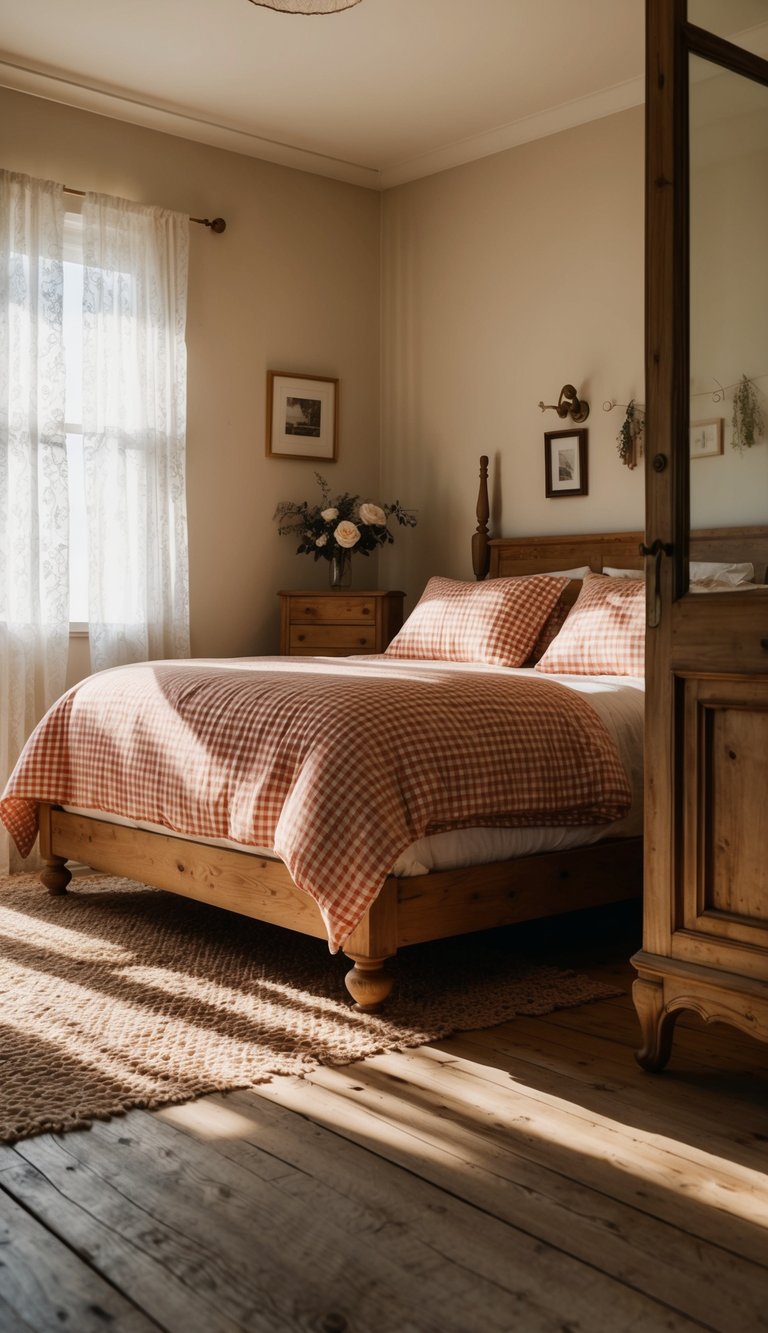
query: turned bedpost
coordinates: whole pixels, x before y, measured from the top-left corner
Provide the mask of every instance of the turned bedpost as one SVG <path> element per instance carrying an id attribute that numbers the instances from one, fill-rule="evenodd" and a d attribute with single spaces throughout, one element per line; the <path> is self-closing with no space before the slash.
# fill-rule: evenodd
<path id="1" fill-rule="evenodd" d="M 66 864 L 66 859 L 54 854 L 52 848 L 51 814 L 53 809 L 50 804 L 42 803 L 39 810 L 39 846 L 44 865 L 40 872 L 40 879 L 51 896 L 60 896 L 67 893 L 67 886 L 72 876 Z"/>
<path id="2" fill-rule="evenodd" d="M 476 511 L 477 521 L 477 528 L 472 537 L 472 562 L 476 580 L 481 581 L 485 579 L 489 570 L 488 523 L 490 514 L 488 490 L 488 456 L 483 455 L 480 459 L 480 479 Z"/>
<path id="3" fill-rule="evenodd" d="M 390 877 L 358 926 L 343 945 L 343 954 L 355 964 L 345 977 L 345 984 L 359 1011 L 374 1013 L 381 1008 L 392 990 L 393 979 L 384 966 L 385 962 L 397 952 L 397 881 Z"/>

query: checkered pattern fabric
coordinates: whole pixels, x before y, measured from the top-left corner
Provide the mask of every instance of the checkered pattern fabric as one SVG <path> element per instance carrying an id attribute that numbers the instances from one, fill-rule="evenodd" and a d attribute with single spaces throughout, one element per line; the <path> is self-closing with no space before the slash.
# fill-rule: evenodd
<path id="1" fill-rule="evenodd" d="M 419 602 L 387 649 L 387 655 L 402 659 L 423 659 L 435 661 L 476 662 L 509 667 L 522 666 L 528 658 L 539 633 L 568 582 L 567 577 L 529 576 L 492 579 L 481 583 L 464 583 L 441 577 L 430 578 Z"/>
<path id="2" fill-rule="evenodd" d="M 559 633 L 536 666 L 537 671 L 553 673 L 599 675 L 604 674 L 642 676 L 644 672 L 645 620 L 645 585 L 643 581 L 612 578 L 596 574 L 587 574 L 582 590 Z"/>
<path id="3" fill-rule="evenodd" d="M 405 663 L 378 657 L 370 659 L 246 659 L 138 664 L 99 673 L 76 686 L 53 707 L 28 742 L 0 802 L 0 816 L 25 855 L 36 837 L 38 801 L 102 810 L 204 838 L 227 838 L 246 845 L 275 848 L 296 883 L 318 901 L 334 952 L 357 925 L 399 855 L 413 840 L 440 829 L 485 825 L 518 826 L 595 824 L 620 818 L 630 806 L 630 787 L 613 740 L 587 699 L 559 683 L 492 669 Z"/>

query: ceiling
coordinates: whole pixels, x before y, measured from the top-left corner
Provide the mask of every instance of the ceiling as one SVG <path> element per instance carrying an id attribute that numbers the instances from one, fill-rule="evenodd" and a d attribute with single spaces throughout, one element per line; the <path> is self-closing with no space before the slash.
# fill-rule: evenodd
<path id="1" fill-rule="evenodd" d="M 643 99 L 644 0 L 365 0 L 347 11 L 319 17 L 279 13 L 243 0 L 61 0 L 34 0 L 33 4 L 4 5 L 0 54 L 0 84 L 192 139 L 378 189 L 411 180 L 637 104 Z M 746 0 L 728 0 L 732 12 Z"/>

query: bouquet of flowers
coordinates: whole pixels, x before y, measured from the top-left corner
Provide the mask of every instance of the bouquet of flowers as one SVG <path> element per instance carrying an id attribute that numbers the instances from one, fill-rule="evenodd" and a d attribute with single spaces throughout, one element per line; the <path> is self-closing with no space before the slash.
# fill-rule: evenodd
<path id="1" fill-rule="evenodd" d="M 313 554 L 315 560 L 322 558 L 332 561 L 342 557 L 343 564 L 353 552 L 368 555 L 377 548 L 394 540 L 388 526 L 388 520 L 393 517 L 400 525 L 415 526 L 416 517 L 402 507 L 398 501 L 381 506 L 369 501 L 361 502 L 360 496 L 347 493 L 332 497 L 325 478 L 315 473 L 323 501 L 313 505 L 308 502 L 280 502 L 274 516 L 280 521 L 279 534 L 299 537 L 297 553 Z"/>

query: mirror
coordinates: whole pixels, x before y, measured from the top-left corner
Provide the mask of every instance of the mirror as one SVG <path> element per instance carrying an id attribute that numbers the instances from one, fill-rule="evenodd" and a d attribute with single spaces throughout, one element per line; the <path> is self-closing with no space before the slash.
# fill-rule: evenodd
<path id="1" fill-rule="evenodd" d="M 689 433 L 691 529 L 768 523 L 768 266 L 765 261 L 768 212 L 768 88 L 696 56 L 690 59 L 690 429 Z"/>

